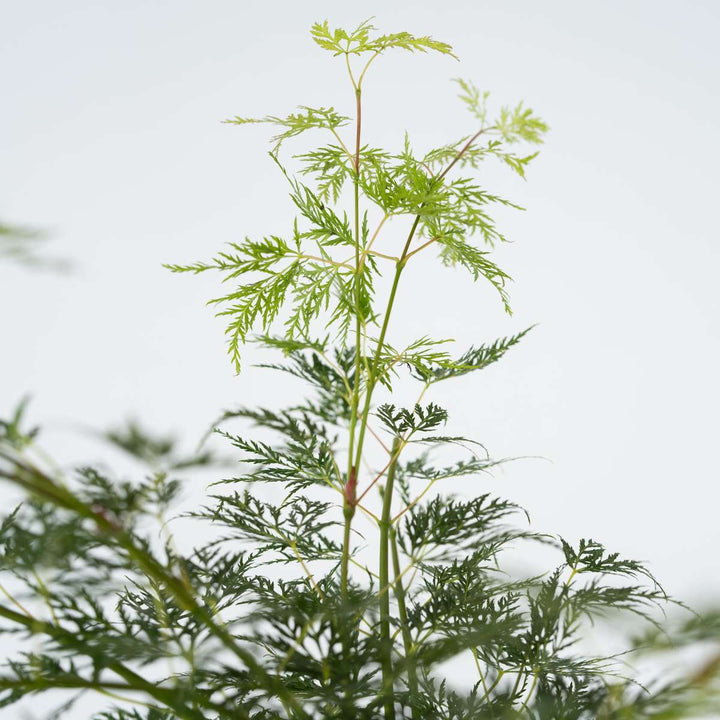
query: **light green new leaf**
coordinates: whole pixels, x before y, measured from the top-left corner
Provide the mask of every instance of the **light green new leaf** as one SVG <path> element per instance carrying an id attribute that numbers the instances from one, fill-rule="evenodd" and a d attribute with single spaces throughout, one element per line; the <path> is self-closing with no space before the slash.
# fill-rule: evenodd
<path id="1" fill-rule="evenodd" d="M 273 116 L 268 116 L 261 118 L 247 118 L 237 116 L 224 122 L 238 125 L 263 123 L 275 125 L 284 128 L 284 131 L 272 137 L 274 144 L 272 152 L 276 154 L 285 140 L 312 129 L 326 129 L 336 134 L 336 130 L 349 122 L 349 118 L 338 114 L 333 108 L 313 108 L 305 106 L 299 106 L 303 112 L 293 113 L 284 118 Z"/>

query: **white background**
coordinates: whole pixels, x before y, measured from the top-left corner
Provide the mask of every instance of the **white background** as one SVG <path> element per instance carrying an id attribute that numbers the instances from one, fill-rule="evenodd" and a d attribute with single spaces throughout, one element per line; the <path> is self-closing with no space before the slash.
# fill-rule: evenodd
<path id="1" fill-rule="evenodd" d="M 428 334 L 455 338 L 464 346 L 540 324 L 504 361 L 485 372 L 448 384 L 434 398 L 451 408 L 454 429 L 481 439 L 494 456 L 524 455 L 548 458 L 512 463 L 486 485 L 528 507 L 537 530 L 595 538 L 628 555 L 646 560 L 671 593 L 699 603 L 720 593 L 717 453 L 720 350 L 717 222 L 719 141 L 720 5 L 715 2 L 411 2 L 350 4 L 334 2 L 3 2 L 0 50 L 0 219 L 45 228 L 53 236 L 46 252 L 72 259 L 76 268 L 70 276 L 34 273 L 0 262 L 0 409 L 5 415 L 24 392 L 33 393 L 34 418 L 47 425 L 46 446 L 65 460 L 75 458 L 78 426 L 101 429 L 130 415 L 194 441 L 222 408 L 259 401 L 277 405 L 291 386 L 250 367 L 237 378 L 225 354 L 222 324 L 203 303 L 219 289 L 219 277 L 192 279 L 170 275 L 160 264 L 208 258 L 228 241 L 288 231 L 291 209 L 282 180 L 266 155 L 267 128 L 221 125 L 227 116 L 288 113 L 300 104 L 333 106 L 350 116 L 353 98 L 341 63 L 311 43 L 308 26 L 318 18 L 349 27 L 372 15 L 383 32 L 429 33 L 452 44 L 462 61 L 398 52 L 376 63 L 366 79 L 364 136 L 367 143 L 399 148 L 406 127 L 419 151 L 472 131 L 472 119 L 454 98 L 453 77 L 466 77 L 492 92 L 496 104 L 524 99 L 552 126 L 547 142 L 525 182 L 488 168 L 488 184 L 528 208 L 526 213 L 501 213 L 501 227 L 512 241 L 497 256 L 515 281 L 511 289 L 515 316 L 505 317 L 491 290 L 439 265 L 429 254 L 408 281 L 391 325 L 392 342 Z M 388 248 L 407 232 L 399 220 L 388 233 Z"/>

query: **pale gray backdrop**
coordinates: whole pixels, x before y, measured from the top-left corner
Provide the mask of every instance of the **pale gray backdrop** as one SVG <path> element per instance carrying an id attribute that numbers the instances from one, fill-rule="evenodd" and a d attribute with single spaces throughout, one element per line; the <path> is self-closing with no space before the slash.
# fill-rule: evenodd
<path id="1" fill-rule="evenodd" d="M 401 302 L 390 329 L 396 339 L 429 331 L 470 343 L 512 333 L 536 322 L 541 325 L 498 366 L 446 388 L 456 427 L 480 438 L 494 455 L 545 456 L 510 465 L 488 485 L 527 506 L 538 530 L 598 538 L 623 553 L 646 560 L 672 593 L 691 600 L 720 595 L 717 450 L 720 356 L 718 250 L 720 3 L 705 1 L 517 2 L 340 2 L 121 1 L 5 2 L 0 15 L 0 219 L 50 229 L 49 251 L 76 262 L 72 276 L 31 273 L 0 263 L 0 309 L 2 314 L 0 408 L 4 414 L 25 391 L 34 393 L 34 416 L 48 425 L 45 445 L 63 459 L 80 458 L 75 426 L 103 427 L 131 414 L 195 440 L 220 408 L 263 399 L 276 404 L 286 386 L 251 370 L 236 378 L 225 355 L 222 325 L 203 304 L 217 288 L 217 278 L 195 280 L 169 275 L 160 263 L 206 258 L 225 242 L 270 232 L 285 233 L 290 212 L 282 181 L 266 157 L 265 130 L 221 125 L 226 116 L 289 112 L 298 104 L 331 105 L 351 115 L 353 101 L 340 64 L 309 41 L 308 28 L 316 18 L 350 26 L 373 14 L 380 29 L 432 34 L 453 44 L 462 61 L 397 53 L 375 66 L 367 79 L 365 136 L 369 143 L 398 145 L 406 126 L 419 149 L 472 130 L 471 119 L 455 100 L 450 78 L 461 75 L 490 90 L 498 104 L 523 98 L 552 125 L 548 141 L 526 183 L 491 171 L 493 185 L 528 208 L 526 214 L 502 214 L 502 228 L 514 242 L 498 254 L 513 278 L 514 318 L 504 316 L 491 291 L 429 261 L 422 277 L 409 283 L 419 295 Z"/>

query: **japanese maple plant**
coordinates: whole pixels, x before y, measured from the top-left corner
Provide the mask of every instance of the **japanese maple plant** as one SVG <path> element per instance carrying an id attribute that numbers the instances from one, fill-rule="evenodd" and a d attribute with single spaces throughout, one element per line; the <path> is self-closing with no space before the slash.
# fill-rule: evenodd
<path id="1" fill-rule="evenodd" d="M 22 409 L 0 426 L 0 475 L 22 489 L 27 498 L 4 518 L 0 532 L 2 633 L 17 636 L 18 649 L 0 677 L 2 706 L 51 690 L 65 692 L 55 714 L 77 717 L 76 698 L 92 690 L 107 703 L 94 717 L 106 720 L 238 718 L 568 718 L 685 717 L 694 686 L 688 681 L 639 686 L 621 658 L 592 655 L 583 641 L 589 622 L 620 611 L 658 628 L 658 611 L 669 600 L 642 564 L 617 556 L 590 539 L 574 544 L 529 529 L 523 510 L 496 495 L 484 478 L 498 463 L 473 439 L 444 434 L 443 387 L 494 364 L 529 332 L 458 348 L 445 338 L 423 336 L 405 345 L 393 340 L 394 310 L 420 258 L 436 257 L 437 272 L 461 272 L 493 288 L 509 314 L 508 274 L 495 263 L 493 248 L 505 240 L 493 218 L 494 208 L 516 206 L 482 186 L 476 176 L 485 163 L 498 163 L 523 179 L 548 128 L 522 101 L 497 108 L 471 81 L 455 81 L 468 118 L 466 135 L 418 152 L 406 134 L 392 151 L 373 146 L 364 135 L 364 89 L 385 54 L 398 51 L 454 56 L 450 46 L 425 35 L 379 34 L 368 21 L 350 32 L 322 23 L 312 26 L 312 40 L 348 70 L 348 115 L 329 107 L 302 107 L 289 115 L 230 119 L 233 124 L 263 123 L 275 127 L 269 160 L 281 175 L 297 217 L 284 234 L 233 242 L 207 262 L 167 266 L 176 273 L 218 272 L 226 290 L 212 302 L 226 321 L 230 355 L 238 371 L 247 342 L 276 359 L 241 373 L 290 373 L 308 389 L 283 407 L 241 407 L 226 411 L 216 425 L 237 463 L 209 486 L 205 503 L 181 512 L 204 540 L 185 552 L 174 539 L 170 513 L 189 473 L 212 461 L 208 454 L 181 457 L 171 444 L 132 427 L 107 436 L 148 465 L 139 478 L 120 479 L 91 466 L 64 476 L 35 451 L 35 431 L 25 428 Z M 555 565 L 522 575 L 505 559 L 534 543 L 557 555 Z M 396 383 L 417 384 L 416 401 L 405 408 L 397 399 Z M 285 150 L 304 133 L 321 144 L 293 155 Z M 457 313 L 438 294 L 435 312 Z"/>

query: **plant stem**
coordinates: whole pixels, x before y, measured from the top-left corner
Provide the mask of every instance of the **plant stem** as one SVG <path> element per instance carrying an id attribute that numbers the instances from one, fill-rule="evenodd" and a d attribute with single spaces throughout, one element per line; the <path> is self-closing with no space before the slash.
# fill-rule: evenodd
<path id="1" fill-rule="evenodd" d="M 393 488 L 398 456 L 402 438 L 396 437 L 393 443 L 393 461 L 388 471 L 388 476 L 383 498 L 383 507 L 380 526 L 379 572 L 380 602 L 381 665 L 382 669 L 384 702 L 384 712 L 386 720 L 394 720 L 394 702 L 392 660 L 392 643 L 390 637 L 390 605 L 389 578 L 389 552 Z"/>
<path id="2" fill-rule="evenodd" d="M 490 127 L 484 127 L 477 131 L 466 143 L 454 158 L 437 177 L 437 180 L 442 180 L 450 171 L 466 152 L 481 135 L 491 130 L 496 130 L 495 126 Z"/>
<path id="3" fill-rule="evenodd" d="M 396 266 L 392 284 L 380 333 L 372 363 L 367 372 L 364 402 L 356 438 L 360 385 L 360 363 L 361 317 L 360 294 L 361 267 L 359 217 L 359 201 L 361 118 L 361 85 L 355 83 L 348 61 L 348 69 L 355 90 L 356 100 L 356 139 L 354 188 L 355 222 L 355 261 L 356 269 L 355 286 L 356 336 L 354 389 L 349 432 L 348 472 L 343 509 L 344 515 L 344 533 L 341 563 L 341 591 L 343 598 L 347 600 L 352 518 L 355 511 L 357 485 L 373 392 L 377 384 L 380 359 L 401 276 L 409 255 L 411 244 L 420 222 L 421 212 L 417 213 Z M 386 491 L 387 507 L 383 506 L 383 519 L 381 523 L 381 536 L 385 525 L 384 537 L 381 541 L 381 588 L 386 588 L 381 599 L 381 616 L 385 607 L 385 621 L 387 628 L 387 642 L 390 653 L 392 648 L 389 638 L 389 594 L 387 590 L 388 569 L 387 564 L 389 529 L 392 524 L 389 517 L 392 493 L 391 472 L 394 478 L 395 463 L 390 468 Z M 472 144 L 485 130 L 481 129 L 467 142 L 456 156 L 442 172 L 434 178 L 433 183 L 441 182 L 448 173 Z M 389 700 L 385 702 L 385 718 L 394 718 L 394 710 L 391 683 Z M 383 664 L 384 685 L 391 673 L 391 655 L 384 653 L 388 658 Z M 382 565 L 384 561 L 385 567 L 385 582 L 382 581 Z"/>
<path id="4" fill-rule="evenodd" d="M 361 89 L 358 84 L 355 88 L 356 104 L 356 141 L 354 161 L 354 202 L 355 258 L 354 298 L 355 304 L 355 366 L 349 435 L 347 486 L 351 486 L 352 492 L 346 492 L 343 509 L 345 522 L 343 548 L 341 564 L 341 589 L 343 597 L 347 600 L 347 591 L 352 521 L 355 509 L 355 494 L 357 465 L 353 465 L 354 448 L 360 388 L 361 342 L 361 313 L 360 290 L 361 279 L 360 228 L 359 191 L 360 169 L 360 149 L 362 112 Z"/>
<path id="5" fill-rule="evenodd" d="M 410 694 L 412 720 L 419 720 L 414 704 L 418 691 L 417 671 L 413 654 L 413 646 L 408 623 L 404 589 L 398 551 L 395 526 L 390 523 L 389 535 L 393 566 L 394 578 L 393 587 L 398 606 L 398 611 L 406 660 L 408 676 L 408 685 Z"/>
<path id="6" fill-rule="evenodd" d="M 368 378 L 358 438 L 356 446 L 354 468 L 359 468 L 362 455 L 363 445 L 373 391 L 377 382 L 379 361 L 391 315 L 400 278 L 410 254 L 410 246 L 417 230 L 421 217 L 424 202 L 415 218 L 402 252 L 396 264 L 396 269 L 379 338 Z M 480 128 L 466 143 L 444 170 L 432 179 L 431 188 L 436 184 L 440 183 L 476 140 L 484 133 L 494 128 Z"/>
<path id="7" fill-rule="evenodd" d="M 348 506 L 346 498 L 344 508 L 344 532 L 341 565 L 341 590 L 343 599 L 347 601 L 348 593 L 348 575 L 350 555 L 351 526 L 353 514 L 353 509 Z"/>
<path id="8" fill-rule="evenodd" d="M 385 338 L 396 295 L 400 277 L 405 266 L 405 261 L 411 243 L 420 221 L 420 213 L 415 219 L 407 239 L 401 256 L 396 265 L 396 269 L 375 354 L 367 383 L 364 406 L 361 416 L 361 421 L 356 449 L 355 467 L 358 467 L 361 459 L 365 432 L 367 424 L 372 396 L 377 380 L 377 373 L 381 352 L 384 345 Z"/>
<path id="9" fill-rule="evenodd" d="M 343 550 L 341 564 L 341 586 L 343 597 L 347 597 L 347 588 L 350 548 L 351 526 L 355 508 L 354 500 L 372 396 L 378 377 L 377 373 L 381 354 L 401 275 L 408 258 L 411 244 L 418 227 L 421 216 L 420 212 L 416 215 L 401 255 L 396 263 L 396 269 L 372 366 L 368 371 L 366 383 L 365 397 L 357 440 L 355 440 L 360 386 L 360 341 L 361 337 L 360 296 L 360 273 L 361 267 L 359 221 L 359 178 L 361 127 L 361 80 L 370 63 L 368 62 L 359 80 L 356 84 L 346 53 L 347 68 L 356 94 L 356 136 L 354 185 L 355 217 L 355 260 L 356 266 L 355 289 L 356 336 L 355 371 L 353 402 L 351 410 L 349 448 L 348 457 L 348 486 L 352 482 L 352 495 L 349 500 L 347 491 L 344 506 L 345 525 Z M 479 136 L 491 128 L 481 128 L 466 143 L 451 162 L 433 180 L 433 184 L 441 182 Z"/>

